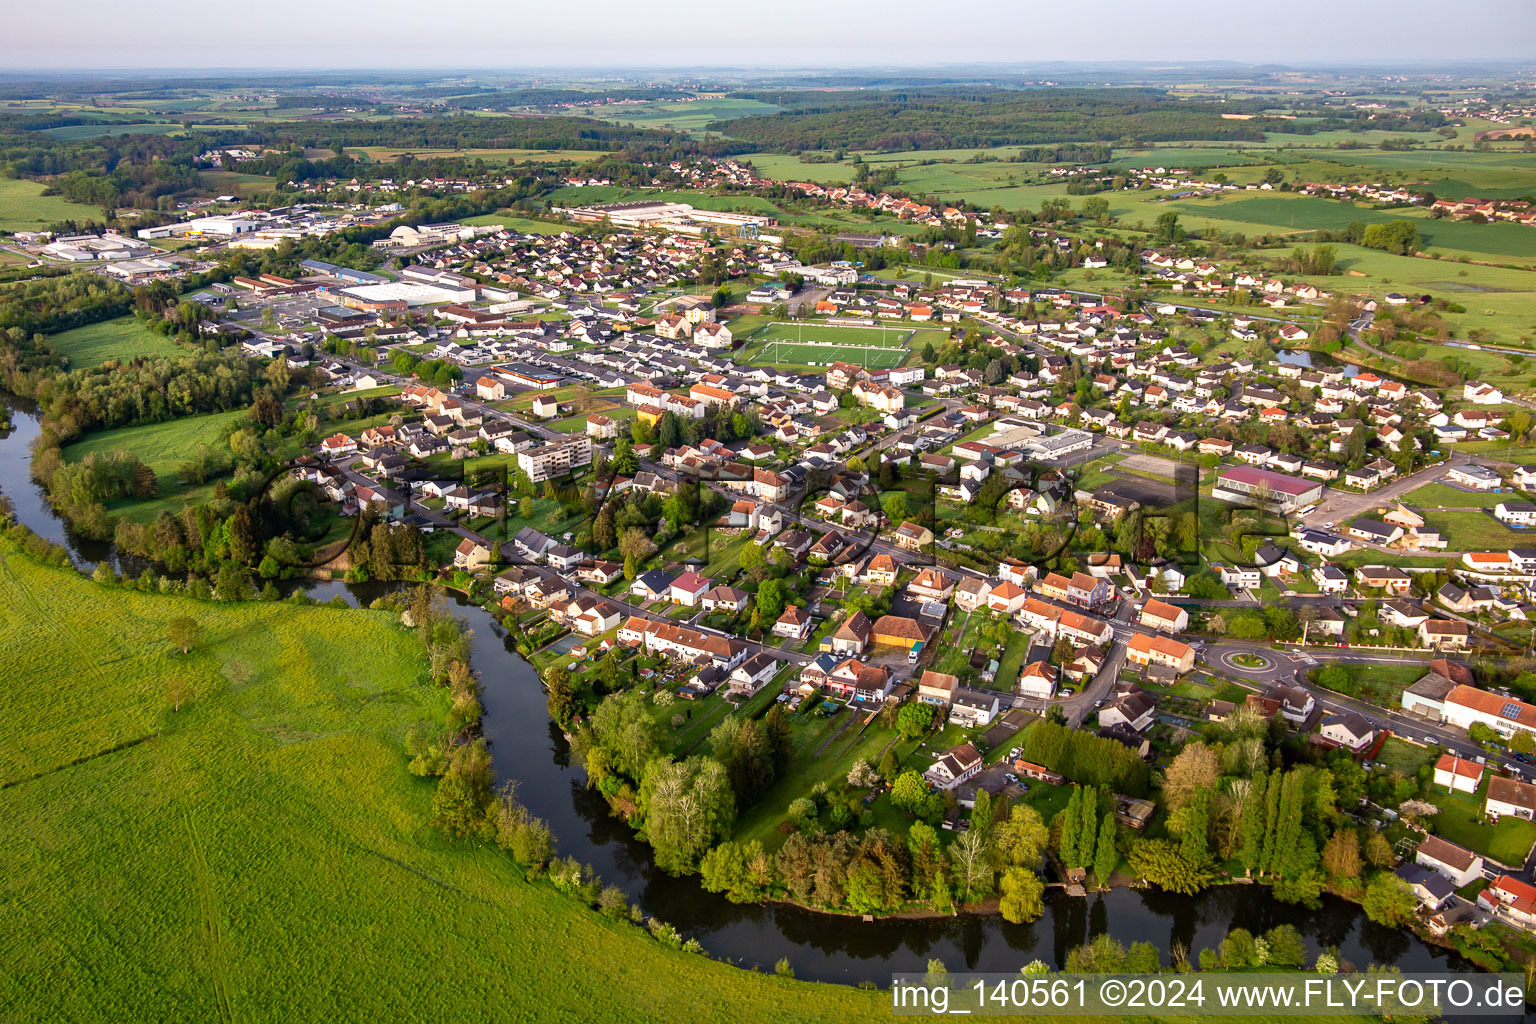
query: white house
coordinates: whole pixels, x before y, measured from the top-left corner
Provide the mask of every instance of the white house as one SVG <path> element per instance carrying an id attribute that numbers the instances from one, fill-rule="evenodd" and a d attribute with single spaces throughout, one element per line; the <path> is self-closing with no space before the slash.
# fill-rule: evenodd
<path id="1" fill-rule="evenodd" d="M 949 790 L 954 788 L 980 772 L 984 765 L 981 755 L 971 743 L 964 743 L 949 749 L 925 772 L 924 779 L 938 790 Z"/>
<path id="2" fill-rule="evenodd" d="M 1482 877 L 1484 862 L 1481 856 L 1437 836 L 1427 836 L 1418 846 L 1415 856 L 1416 863 L 1440 874 L 1451 882 L 1455 887 L 1460 888 Z"/>
<path id="3" fill-rule="evenodd" d="M 1434 785 L 1443 786 L 1449 791 L 1474 793 L 1480 785 L 1484 769 L 1482 765 L 1474 761 L 1461 758 L 1453 754 L 1444 754 L 1439 759 L 1434 769 Z"/>

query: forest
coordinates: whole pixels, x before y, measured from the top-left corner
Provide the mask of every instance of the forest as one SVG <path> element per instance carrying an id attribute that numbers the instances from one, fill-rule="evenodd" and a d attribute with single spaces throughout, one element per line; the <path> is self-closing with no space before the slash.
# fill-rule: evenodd
<path id="1" fill-rule="evenodd" d="M 1220 105 L 1179 101 L 1154 90 L 1089 90 L 941 92 L 937 91 L 889 92 L 857 94 L 800 93 L 793 100 L 776 95 L 758 97 L 793 108 L 782 113 L 714 122 L 709 129 L 756 143 L 762 148 L 791 151 L 847 148 L 896 151 L 976 146 L 1020 145 L 1033 146 L 1067 142 L 1214 140 L 1261 141 L 1266 130 L 1279 130 L 1268 117 L 1228 121 L 1221 114 L 1258 111 L 1242 103 Z"/>

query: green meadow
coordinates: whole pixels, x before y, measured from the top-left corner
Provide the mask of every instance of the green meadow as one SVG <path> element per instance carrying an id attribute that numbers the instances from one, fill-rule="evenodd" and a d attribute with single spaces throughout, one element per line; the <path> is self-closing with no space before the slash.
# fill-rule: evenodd
<path id="1" fill-rule="evenodd" d="M 181 480 L 177 471 L 200 445 L 229 453 L 224 441 L 225 430 L 247 415 L 245 409 L 96 432 L 64 449 L 65 458 L 74 463 L 91 454 L 120 450 L 137 455 L 157 476 L 159 492 L 155 499 L 121 499 L 109 503 L 109 509 L 135 521 L 149 522 L 163 510 L 179 512 L 185 504 L 197 504 L 213 493 L 214 481 L 199 486 Z"/>
<path id="2" fill-rule="evenodd" d="M 156 333 L 131 314 L 53 335 L 51 340 L 69 360 L 71 368 L 94 367 L 110 360 L 126 362 L 143 357 L 171 357 L 185 352 L 174 340 Z"/>
<path id="3" fill-rule="evenodd" d="M 72 202 L 60 196 L 45 196 L 43 183 L 29 180 L 0 178 L 0 231 L 11 232 L 42 229 L 55 222 L 66 220 L 101 220 L 101 211 L 96 207 Z"/>
<path id="4" fill-rule="evenodd" d="M 0 776 L 8 825 L 0 834 L 0 908 L 8 922 L 0 941 L 0 999 L 8 1019 L 53 1021 L 378 1020 L 567 1021 L 782 1021 L 787 1005 L 804 1021 L 865 1021 L 886 1010 L 880 993 L 794 982 L 667 950 L 630 924 L 609 921 L 522 877 L 493 847 L 447 841 L 426 827 L 433 784 L 406 772 L 405 732 L 446 720 L 446 694 L 428 683 L 424 648 L 387 613 L 258 603 L 230 606 L 117 590 L 29 560 L 7 543 L 0 547 L 0 642 L 9 653 L 0 674 Z M 196 619 L 202 635 L 186 656 L 168 640 L 168 623 L 180 615 Z M 171 680 L 187 694 L 177 707 L 167 695 Z"/>

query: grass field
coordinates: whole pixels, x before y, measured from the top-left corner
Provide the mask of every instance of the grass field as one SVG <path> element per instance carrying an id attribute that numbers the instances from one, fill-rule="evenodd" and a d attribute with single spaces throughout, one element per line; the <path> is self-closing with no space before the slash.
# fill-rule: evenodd
<path id="1" fill-rule="evenodd" d="M 1489 776 L 1485 778 L 1476 793 L 1448 793 L 1444 787 L 1432 787 L 1427 799 L 1441 810 L 1432 819 L 1434 832 L 1444 838 L 1512 867 L 1523 866 L 1526 857 L 1536 839 L 1536 823 L 1509 816 L 1503 818 L 1495 825 L 1478 823 L 1486 796 Z"/>
<path id="2" fill-rule="evenodd" d="M 0 231 L 11 232 L 42 229 L 57 221 L 101 219 L 101 211 L 96 207 L 74 203 L 59 196 L 43 196 L 44 187 L 41 183 L 28 180 L 0 178 Z"/>
<path id="3" fill-rule="evenodd" d="M 836 343 L 852 346 L 902 348 L 914 340 L 919 332 L 907 326 L 893 328 L 880 326 L 862 327 L 832 325 L 814 322 L 797 323 L 771 322 L 752 333 L 750 341 L 766 340 L 788 342 Z M 936 337 L 943 334 L 937 331 L 924 331 L 923 334 Z"/>
<path id="4" fill-rule="evenodd" d="M 572 229 L 568 226 L 546 221 L 534 220 L 514 214 L 510 211 L 500 211 L 496 213 L 461 219 L 460 223 L 471 225 L 483 225 L 500 224 L 508 230 L 531 234 L 545 235 L 556 234 Z"/>
<path id="5" fill-rule="evenodd" d="M 1422 506 L 1448 508 L 1492 508 L 1501 502 L 1521 499 L 1518 494 L 1508 491 L 1491 491 L 1481 492 L 1467 491 L 1436 482 L 1418 487 L 1401 498 L 1401 502 L 1416 508 Z"/>
<path id="6" fill-rule="evenodd" d="M 41 130 L 41 134 L 47 135 L 57 140 L 69 142 L 103 137 L 133 135 L 157 135 L 183 132 L 183 125 L 178 122 L 139 122 L 132 123 L 88 124 L 63 126 Z"/>
<path id="7" fill-rule="evenodd" d="M 581 115 L 644 128 L 670 128 L 689 131 L 703 130 L 712 121 L 777 113 L 781 108 L 773 104 L 753 99 L 725 97 L 719 98 L 615 104 L 585 108 Z"/>
<path id="8" fill-rule="evenodd" d="M 271 189 L 276 181 L 275 177 L 228 171 L 209 171 L 201 171 L 199 175 L 203 188 L 219 194 L 228 194 L 243 198 Z"/>
<path id="9" fill-rule="evenodd" d="M 0 836 L 0 908 L 5 914 L 0 1002 L 15 1019 L 60 1021 L 424 1020 L 451 1004 L 461 1020 L 781 1020 L 785 1004 L 807 1021 L 866 1021 L 882 1011 L 879 993 L 792 982 L 669 951 L 628 924 L 609 922 L 519 875 L 493 847 L 444 840 L 426 828 L 432 785 L 408 775 L 402 738 L 409 727 L 444 721 L 444 692 L 425 685 L 423 647 L 385 613 L 262 604 L 222 606 L 103 588 L 64 570 L 38 566 L 6 547 L 0 550 L 0 642 L 10 654 L 0 675 L 0 785 L 4 785 L 7 827 Z M 167 641 L 167 623 L 183 614 L 199 621 L 203 637 L 186 657 Z M 166 702 L 166 679 L 186 679 L 194 696 L 175 711 Z M 338 649 L 367 653 L 366 658 L 337 658 Z"/>
<path id="10" fill-rule="evenodd" d="M 227 451 L 222 440 L 225 428 L 246 415 L 243 409 L 93 433 L 64 449 L 65 458 L 74 463 L 89 454 L 121 450 L 137 455 L 156 473 L 160 491 L 154 499 L 122 499 L 107 503 L 110 510 L 139 522 L 149 522 L 162 510 L 179 512 L 185 504 L 198 504 L 213 492 L 214 481 L 199 485 L 186 483 L 178 478 L 178 469 L 200 445 Z"/>
<path id="11" fill-rule="evenodd" d="M 937 345 L 946 341 L 947 333 L 941 330 L 878 326 L 864 327 L 831 325 L 813 322 L 799 323 L 770 322 L 752 331 L 737 358 L 739 362 L 781 366 L 824 366 L 839 360 L 874 369 L 899 367 L 909 358 L 911 351 L 930 341 Z"/>
<path id="12" fill-rule="evenodd" d="M 1455 510 L 1430 510 L 1422 513 L 1429 528 L 1440 531 L 1451 551 L 1505 550 L 1510 547 L 1526 546 L 1536 539 L 1536 531 L 1519 531 L 1510 529 L 1487 513 L 1472 509 Z"/>
<path id="13" fill-rule="evenodd" d="M 827 365 L 836 361 L 843 361 L 871 369 L 893 368 L 902 365 L 908 354 L 906 350 L 880 347 L 799 344 L 784 342 L 766 342 L 751 357 L 750 362 L 781 366 L 808 366 Z"/>
<path id="14" fill-rule="evenodd" d="M 72 368 L 93 367 L 112 359 L 126 362 L 139 357 L 174 356 L 185 352 L 176 342 L 151 330 L 134 316 L 124 316 L 53 335 L 52 340 L 69 360 Z"/>

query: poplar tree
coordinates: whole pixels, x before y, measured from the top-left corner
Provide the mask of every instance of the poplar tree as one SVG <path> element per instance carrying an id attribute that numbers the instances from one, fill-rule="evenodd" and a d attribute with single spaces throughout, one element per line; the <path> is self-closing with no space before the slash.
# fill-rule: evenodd
<path id="1" fill-rule="evenodd" d="M 1059 851 L 1063 864 L 1068 867 L 1079 866 L 1078 858 L 1079 836 L 1081 825 L 1081 789 L 1075 787 L 1063 816 Z"/>
<path id="2" fill-rule="evenodd" d="M 1261 772 L 1252 778 L 1252 789 L 1243 805 L 1239 823 L 1239 857 L 1244 865 L 1246 874 L 1250 876 L 1261 866 L 1266 823 L 1268 776 Z"/>
<path id="3" fill-rule="evenodd" d="M 1116 824 L 1113 811 L 1105 813 L 1099 825 L 1097 840 L 1093 863 L 1093 872 L 1100 887 L 1107 887 L 1111 873 L 1118 861 L 1118 852 L 1115 846 L 1116 832 Z"/>

